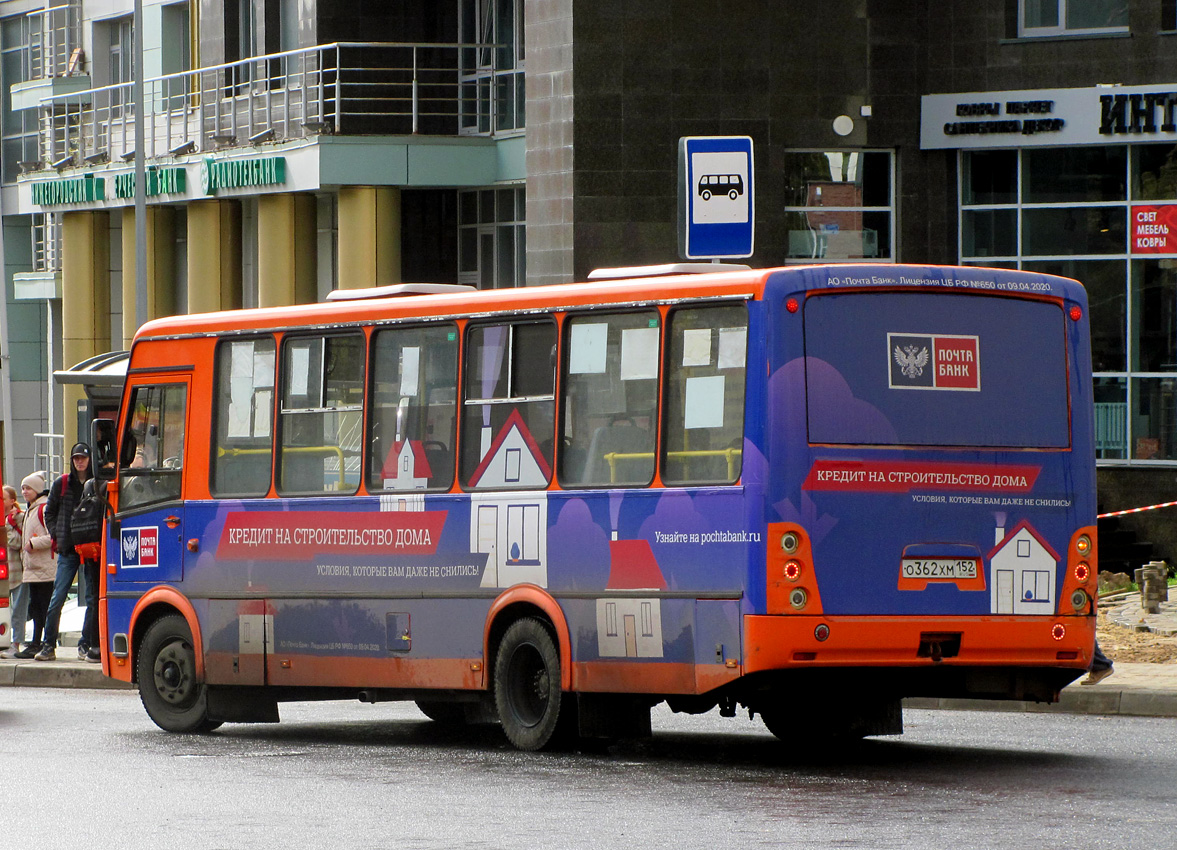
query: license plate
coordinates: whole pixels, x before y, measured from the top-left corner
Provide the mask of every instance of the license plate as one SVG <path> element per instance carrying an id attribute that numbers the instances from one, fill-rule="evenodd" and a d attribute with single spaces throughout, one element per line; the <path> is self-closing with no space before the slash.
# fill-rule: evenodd
<path id="1" fill-rule="evenodd" d="M 901 564 L 901 574 L 905 578 L 927 579 L 931 580 L 940 579 L 973 579 L 977 577 L 978 563 L 975 559 L 903 558 Z"/>

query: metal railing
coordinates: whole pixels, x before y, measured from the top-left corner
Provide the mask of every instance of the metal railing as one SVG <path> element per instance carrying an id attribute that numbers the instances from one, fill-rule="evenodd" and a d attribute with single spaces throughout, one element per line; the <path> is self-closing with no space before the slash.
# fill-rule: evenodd
<path id="1" fill-rule="evenodd" d="M 55 272 L 61 270 L 61 255 L 62 225 L 60 215 L 53 213 L 34 214 L 30 235 L 34 272 Z"/>
<path id="2" fill-rule="evenodd" d="M 30 79 L 40 79 L 81 73 L 83 61 L 81 31 L 81 3 L 75 0 L 31 12 L 26 15 L 26 24 L 29 37 L 30 59 Z"/>
<path id="3" fill-rule="evenodd" d="M 48 433 L 34 433 L 34 450 L 33 454 L 34 470 L 47 472 L 46 482 L 47 486 L 51 485 L 52 481 L 64 471 L 64 435 Z"/>
<path id="4" fill-rule="evenodd" d="M 493 135 L 522 130 L 521 69 L 491 73 L 498 85 L 484 84 L 485 70 L 469 70 L 476 50 L 487 45 L 406 43 L 338 43 L 274 54 L 144 80 L 145 124 L 145 157 L 157 157 L 328 133 L 354 135 Z M 41 100 L 51 118 L 46 133 L 45 162 L 96 163 L 105 159 L 130 158 L 134 148 L 134 114 L 131 82 Z"/>

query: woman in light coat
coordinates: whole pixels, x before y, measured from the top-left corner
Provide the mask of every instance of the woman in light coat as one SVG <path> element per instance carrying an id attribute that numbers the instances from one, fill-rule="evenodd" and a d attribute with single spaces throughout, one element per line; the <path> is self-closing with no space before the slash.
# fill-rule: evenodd
<path id="1" fill-rule="evenodd" d="M 41 649 L 46 619 L 56 573 L 56 560 L 52 551 L 52 540 L 44 519 L 44 515 L 47 493 L 44 474 L 38 472 L 27 476 L 22 483 L 22 492 L 27 503 L 22 535 L 23 583 L 28 586 L 29 600 L 29 615 L 33 622 L 32 640 L 13 656 L 19 659 L 32 659 Z"/>
<path id="2" fill-rule="evenodd" d="M 20 644 L 24 642 L 28 605 L 28 589 L 22 582 L 23 568 L 22 551 L 22 534 L 24 514 L 20 511 L 17 490 L 9 485 L 3 485 L 3 514 L 0 518 L 4 525 L 7 546 L 6 551 L 6 559 L 8 568 L 12 639 L 10 648 L 0 653 L 0 658 L 12 657 L 20 648 Z"/>

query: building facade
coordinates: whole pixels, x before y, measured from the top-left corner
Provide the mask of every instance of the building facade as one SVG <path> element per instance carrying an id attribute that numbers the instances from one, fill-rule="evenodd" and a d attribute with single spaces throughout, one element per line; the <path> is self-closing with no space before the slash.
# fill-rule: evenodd
<path id="1" fill-rule="evenodd" d="M 756 240 L 751 265 L 858 261 L 982 264 L 1062 273 L 1085 282 L 1091 297 L 1101 498 L 1105 511 L 1170 500 L 1177 481 L 1177 247 L 1167 236 L 1177 222 L 1177 0 L 853 0 L 723 3 L 706 0 L 412 0 L 395 3 L 346 3 L 335 0 L 145 0 L 142 24 L 147 298 L 135 289 L 135 31 L 130 0 L 67 0 L 59 4 L 0 0 L 0 87 L 3 91 L 0 207 L 6 287 L 0 377 L 5 475 L 14 480 L 38 462 L 33 434 L 76 435 L 80 391 L 52 380 L 53 372 L 127 345 L 140 321 L 155 315 L 316 300 L 333 290 L 413 280 L 516 286 L 579 280 L 594 268 L 670 261 L 677 249 L 678 139 L 688 136 L 741 135 L 755 144 Z M 1166 544 L 1164 510 L 1136 522 L 1177 556 L 1177 534 Z"/>

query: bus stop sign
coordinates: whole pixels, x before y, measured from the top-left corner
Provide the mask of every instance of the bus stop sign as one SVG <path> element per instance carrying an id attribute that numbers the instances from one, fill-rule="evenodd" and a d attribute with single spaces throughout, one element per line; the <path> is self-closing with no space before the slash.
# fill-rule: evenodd
<path id="1" fill-rule="evenodd" d="M 684 259 L 743 258 L 753 255 L 754 239 L 754 183 L 752 138 L 744 136 L 725 137 L 684 137 L 679 139 L 679 254 Z"/>

